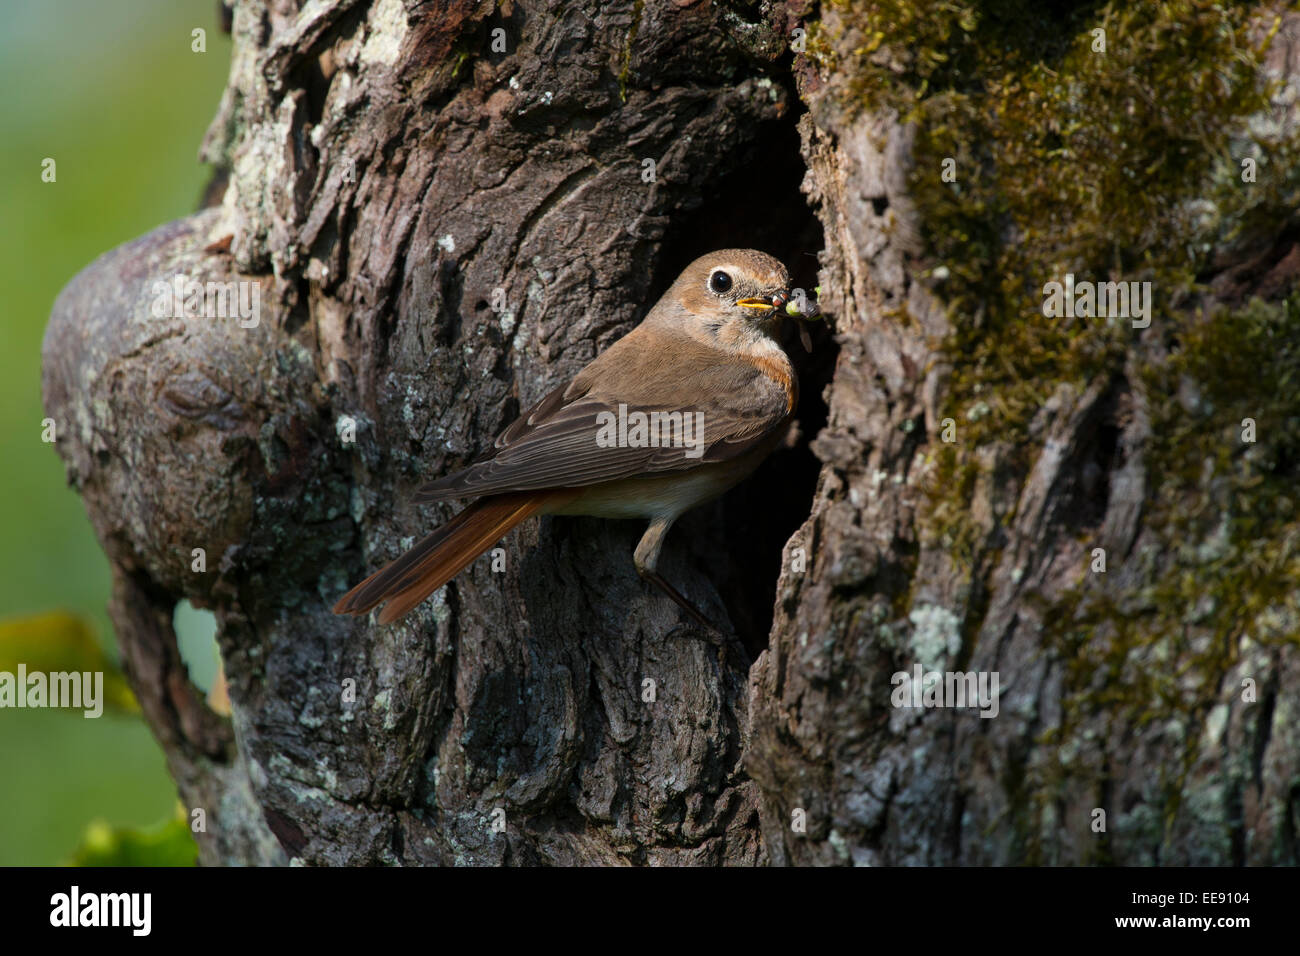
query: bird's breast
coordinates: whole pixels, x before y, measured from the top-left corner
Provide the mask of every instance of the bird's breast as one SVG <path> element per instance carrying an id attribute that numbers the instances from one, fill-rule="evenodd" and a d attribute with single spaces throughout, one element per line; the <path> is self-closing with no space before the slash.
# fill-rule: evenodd
<path id="1" fill-rule="evenodd" d="M 673 518 L 722 494 L 743 479 L 755 469 L 771 448 L 762 447 L 731 461 L 708 463 L 686 470 L 660 475 L 622 479 L 575 489 L 577 495 L 545 509 L 543 513 L 614 518 Z"/>

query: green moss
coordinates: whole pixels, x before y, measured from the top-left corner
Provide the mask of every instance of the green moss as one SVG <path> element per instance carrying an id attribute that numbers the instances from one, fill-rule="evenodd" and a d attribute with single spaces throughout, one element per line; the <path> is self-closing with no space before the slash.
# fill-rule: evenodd
<path id="1" fill-rule="evenodd" d="M 472 55 L 469 49 L 464 47 L 458 42 L 453 49 L 451 77 L 453 81 L 457 81 L 460 72 L 465 63 L 470 60 Z"/>
<path id="2" fill-rule="evenodd" d="M 975 2 L 832 2 L 836 14 L 810 34 L 810 54 L 851 79 L 844 87 L 854 106 L 896 110 L 917 129 L 911 188 L 931 256 L 947 273 L 936 289 L 949 306 L 954 333 L 944 347 L 954 366 L 943 413 L 957 421 L 961 444 L 941 450 L 929 520 L 933 533 L 968 560 L 979 541 L 965 517 L 974 482 L 969 450 L 994 439 L 1013 442 L 1013 461 L 1024 470 L 1034 458 L 1027 424 L 1062 382 L 1083 383 L 1120 374 L 1137 333 L 1127 321 L 1046 318 L 1042 313 L 1044 284 L 1072 273 L 1081 279 L 1153 282 L 1155 322 L 1180 324 L 1170 305 L 1192 293 L 1210 248 L 1237 234 L 1286 217 L 1299 194 L 1297 143 L 1250 142 L 1244 119 L 1267 108 L 1267 92 L 1256 82 L 1261 47 L 1247 37 L 1251 7 L 1198 0 L 1173 0 L 1136 6 L 1080 4 L 1066 8 L 1022 0 L 985 6 Z M 1247 188 L 1239 179 L 1238 160 L 1245 155 L 1261 156 L 1260 181 Z M 956 160 L 956 182 L 942 182 L 944 160 Z M 1098 27 L 1106 31 L 1106 52 L 1094 52 Z M 836 56 L 848 37 L 856 46 Z"/>
<path id="3" fill-rule="evenodd" d="M 934 465 L 921 525 L 929 546 L 942 545 L 973 577 L 990 566 L 985 537 L 969 515 L 981 468 L 975 450 L 1001 441 L 1012 476 L 1023 480 L 1039 449 L 1027 426 L 1058 387 L 1139 377 L 1149 398 L 1152 427 L 1143 526 L 1157 544 L 1126 559 L 1140 564 L 1141 590 L 1121 592 L 1108 585 L 1116 576 L 1081 573 L 1078 586 L 1042 608 L 1045 651 L 1067 668 L 1063 719 L 1039 743 L 1065 745 L 1086 718 L 1104 715 L 1142 725 L 1195 727 L 1219 698 L 1244 634 L 1265 645 L 1300 642 L 1295 587 L 1300 575 L 1296 478 L 1300 455 L 1300 297 L 1201 314 L 1199 277 L 1211 272 L 1210 252 L 1251 236 L 1275 236 L 1300 202 L 1300 142 L 1272 120 L 1259 65 L 1278 22 L 1267 12 L 1260 40 L 1257 5 L 1185 0 L 1132 4 L 833 0 L 808 49 L 830 74 L 851 77 L 840 92 L 850 109 L 897 111 L 916 131 L 910 186 L 932 267 L 943 267 L 933 289 L 948 306 L 953 335 L 940 345 L 953 369 L 940 415 L 957 421 L 958 443 L 932 445 Z M 1043 315 L 1044 284 L 1070 273 L 1083 280 L 1152 282 L 1152 327 L 1142 333 L 1125 320 L 1049 318 Z M 1060 793 L 1102 792 L 1107 771 L 1050 753 L 1034 784 L 1015 797 L 1040 822 L 1056 813 Z M 1163 826 L 1175 815 L 1201 739 L 1185 731 L 1181 764 L 1163 769 Z M 1026 855 L 1041 858 L 1038 832 L 1025 822 Z M 1243 183 L 1241 161 L 1257 160 L 1257 182 Z M 1241 442 L 1244 418 L 1256 420 L 1257 442 Z M 955 160 L 956 182 L 942 181 L 947 159 Z M 1098 28 L 1105 30 L 1105 53 L 1093 49 Z"/>
<path id="4" fill-rule="evenodd" d="M 622 53 L 622 65 L 618 77 L 620 98 L 620 102 L 626 103 L 628 86 L 631 78 L 632 47 L 639 31 L 644 10 L 644 0 L 634 0 L 632 22 L 627 33 Z"/>
<path id="5" fill-rule="evenodd" d="M 1164 825 L 1169 827 L 1184 804 L 1186 779 L 1201 752 L 1201 731 L 1216 704 L 1240 698 L 1241 689 L 1228 681 L 1246 637 L 1262 648 L 1300 647 L 1300 609 L 1295 587 L 1300 578 L 1300 517 L 1296 477 L 1300 451 L 1300 292 L 1279 303 L 1252 302 L 1236 310 L 1222 309 L 1184 329 L 1168 361 L 1145 366 L 1141 372 L 1151 404 L 1152 437 L 1147 453 L 1149 492 L 1143 521 L 1160 543 L 1126 559 L 1140 562 L 1149 583 L 1139 591 L 1114 593 L 1104 576 L 1087 574 L 1042 616 L 1055 624 L 1044 634 L 1044 645 L 1067 670 L 1061 722 L 1038 740 L 1049 748 L 1073 739 L 1077 729 L 1097 717 L 1172 734 L 1181 759 L 1160 769 Z M 1087 768 L 1073 766 L 1056 751 L 1048 761 L 1039 784 L 1042 795 L 1074 791 L 1079 785 L 1095 784 Z M 1255 442 L 1243 441 L 1243 419 L 1255 420 Z"/>
<path id="6" fill-rule="evenodd" d="M 1257 86 L 1258 53 L 1246 37 L 1248 8 L 1195 0 L 1135 5 L 1138 9 L 1082 4 L 1065 10 L 1028 0 L 991 5 L 903 0 L 865 3 L 839 1 L 835 24 L 858 44 L 848 57 L 833 58 L 827 25 L 812 33 L 812 54 L 848 75 L 847 93 L 863 109 L 893 108 L 918 128 L 912 187 L 931 254 L 948 272 L 938 291 L 952 308 L 954 333 L 947 347 L 956 360 L 948 410 L 962 425 L 965 442 L 1021 431 L 1059 381 L 1089 378 L 1120 366 L 1133 331 L 1118 322 L 1044 319 L 1042 285 L 1071 271 L 1081 278 L 1152 280 L 1160 308 L 1195 283 L 1210 237 L 1190 234 L 1186 202 L 1214 192 L 1229 205 L 1214 220 L 1237 219 L 1271 199 L 1274 213 L 1286 204 L 1266 184 L 1229 193 L 1215 186 L 1228 183 L 1230 138 L 1246 116 L 1267 106 L 1266 92 Z M 1280 156 L 1271 173 L 1294 184 L 1293 165 Z M 956 160 L 956 182 L 944 183 L 941 176 L 945 159 Z M 1094 28 L 1106 29 L 1106 53 L 1093 52 Z M 990 414 L 970 416 L 985 403 Z"/>
<path id="7" fill-rule="evenodd" d="M 1087 576 L 1068 596 L 1059 649 L 1074 673 L 1073 686 L 1097 685 L 1079 701 L 1090 708 L 1127 709 L 1141 722 L 1208 709 L 1234 664 L 1243 635 L 1263 646 L 1300 646 L 1295 582 L 1300 581 L 1300 506 L 1296 475 L 1300 459 L 1300 292 L 1275 304 L 1256 300 L 1237 310 L 1223 309 L 1185 329 L 1170 360 L 1143 368 L 1144 385 L 1151 400 L 1152 437 L 1147 450 L 1148 483 L 1145 524 L 1158 533 L 1166 566 L 1142 592 L 1115 597 L 1103 589 L 1099 576 Z M 1244 441 L 1246 418 L 1255 421 L 1254 441 Z M 1169 666 L 1141 666 L 1142 661 L 1168 662 Z"/>
<path id="8" fill-rule="evenodd" d="M 935 446 L 933 464 L 927 489 L 930 497 L 929 509 L 921 525 L 927 546 L 936 546 L 952 554 L 959 565 L 968 568 L 973 566 L 981 540 L 981 534 L 972 517 L 969 503 L 974 493 L 980 469 L 974 458 L 965 454 L 958 444 L 943 443 Z"/>
<path id="9" fill-rule="evenodd" d="M 983 89 L 949 88 L 924 98 L 911 111 L 919 126 L 913 187 L 934 256 L 950 270 L 941 292 L 951 306 L 955 330 L 947 349 L 958 359 L 950 395 L 954 412 L 962 413 L 983 398 L 993 409 L 965 433 L 973 441 L 1020 432 L 1059 382 L 1090 379 L 1121 367 L 1134 331 L 1128 323 L 1047 318 L 1042 315 L 1043 285 L 1070 272 L 1081 278 L 1152 281 L 1157 314 L 1166 313 L 1174 295 L 1191 288 L 1204 262 L 1186 222 L 1185 202 L 1206 196 L 1208 170 L 1228 148 L 1231 131 L 1267 101 L 1255 85 L 1256 65 L 1243 36 L 1245 17 L 1226 18 L 1209 3 L 1147 4 L 1120 16 L 1106 8 L 1096 22 L 1109 23 L 1106 54 L 1093 53 L 1086 22 L 1059 63 L 1019 63 L 1014 44 L 986 39 L 995 62 L 978 64 Z M 944 159 L 956 159 L 956 183 L 941 183 Z"/>

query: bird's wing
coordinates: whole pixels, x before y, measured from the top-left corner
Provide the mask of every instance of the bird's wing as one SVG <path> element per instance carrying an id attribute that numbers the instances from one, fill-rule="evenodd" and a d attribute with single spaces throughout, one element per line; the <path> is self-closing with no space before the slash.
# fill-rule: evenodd
<path id="1" fill-rule="evenodd" d="M 691 469 L 701 464 L 735 459 L 760 443 L 785 421 L 792 409 L 792 393 L 757 366 L 704 346 L 674 344 L 674 349 L 618 348 L 622 340 L 565 386 L 556 389 L 526 411 L 498 437 L 491 457 L 420 488 L 414 499 L 420 502 L 501 492 L 584 486 L 607 481 Z M 691 431 L 680 436 L 696 446 L 630 447 L 631 442 L 609 441 L 616 433 L 622 404 L 624 420 L 635 423 L 634 413 L 681 413 L 684 424 L 688 415 Z M 664 440 L 678 437 L 660 428 Z"/>

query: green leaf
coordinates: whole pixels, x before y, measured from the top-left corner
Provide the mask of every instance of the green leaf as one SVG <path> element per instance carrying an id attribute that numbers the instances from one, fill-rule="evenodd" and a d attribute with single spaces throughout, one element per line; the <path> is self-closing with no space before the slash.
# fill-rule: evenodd
<path id="1" fill-rule="evenodd" d="M 102 672 L 104 676 L 104 707 L 120 713 L 139 714 L 140 708 L 121 671 L 102 649 L 84 619 L 68 612 L 56 611 L 43 614 L 0 620 L 0 671 L 16 673 L 19 664 L 23 664 L 28 672 Z"/>
<path id="2" fill-rule="evenodd" d="M 183 807 L 178 804 L 176 816 L 156 826 L 148 828 L 113 828 L 104 820 L 94 820 L 86 827 L 80 843 L 67 865 L 85 867 L 96 866 L 119 867 L 148 866 L 192 866 L 196 864 L 197 850 Z"/>

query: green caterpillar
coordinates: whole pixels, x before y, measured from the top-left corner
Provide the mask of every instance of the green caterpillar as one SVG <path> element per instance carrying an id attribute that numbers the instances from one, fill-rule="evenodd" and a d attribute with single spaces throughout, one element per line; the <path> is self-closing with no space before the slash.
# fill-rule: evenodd
<path id="1" fill-rule="evenodd" d="M 792 300 L 786 303 L 785 310 L 788 315 L 792 317 L 808 320 L 814 320 L 820 317 L 820 309 L 817 303 L 813 303 L 811 311 L 807 313 L 801 311 L 795 301 Z M 821 287 L 817 286 L 814 291 L 818 298 L 820 298 L 821 292 Z"/>

